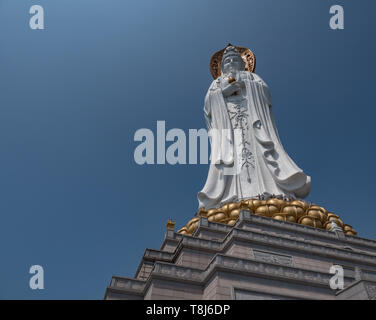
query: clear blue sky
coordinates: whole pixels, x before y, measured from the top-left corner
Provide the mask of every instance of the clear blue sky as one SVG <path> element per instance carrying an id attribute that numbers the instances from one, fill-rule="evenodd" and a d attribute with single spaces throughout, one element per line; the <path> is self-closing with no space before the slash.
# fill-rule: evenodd
<path id="1" fill-rule="evenodd" d="M 205 128 L 202 108 L 205 94 L 212 80 L 208 68 L 210 56 L 229 42 L 251 48 L 257 56 L 256 72 L 266 81 L 272 92 L 275 117 L 282 141 L 289 154 L 312 178 L 312 191 L 308 199 L 340 215 L 344 222 L 352 225 L 362 237 L 376 239 L 375 196 L 375 106 L 376 94 L 374 77 L 376 73 L 375 49 L 376 1 L 248 0 L 188 0 L 133 0 L 0 0 L 0 236 L 0 298 L 43 299 L 102 299 L 112 275 L 133 276 L 146 248 L 159 248 L 163 238 L 167 219 L 172 217 L 180 229 L 194 214 L 197 207 L 196 193 L 204 186 L 208 165 L 140 166 L 134 162 L 133 153 L 137 143 L 133 141 L 134 132 L 140 128 L 149 128 L 156 132 L 156 120 L 165 120 L 168 128 Z M 345 8 L 345 29 L 337 32 L 329 29 L 329 6 L 340 3 Z M 41 264 L 45 271 L 45 291 L 31 291 L 28 286 L 30 265 Z M 45 12 L 45 30 L 34 31 L 29 28 L 29 7 L 34 4 L 43 5 Z"/>

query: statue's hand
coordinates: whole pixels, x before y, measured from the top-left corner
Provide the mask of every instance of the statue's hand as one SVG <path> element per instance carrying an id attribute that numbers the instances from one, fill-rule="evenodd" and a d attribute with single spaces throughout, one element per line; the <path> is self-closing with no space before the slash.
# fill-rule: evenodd
<path id="1" fill-rule="evenodd" d="M 245 85 L 244 81 L 234 81 L 226 86 L 222 89 L 222 93 L 224 97 L 228 97 L 232 95 L 237 92 L 241 91 L 245 86 Z"/>

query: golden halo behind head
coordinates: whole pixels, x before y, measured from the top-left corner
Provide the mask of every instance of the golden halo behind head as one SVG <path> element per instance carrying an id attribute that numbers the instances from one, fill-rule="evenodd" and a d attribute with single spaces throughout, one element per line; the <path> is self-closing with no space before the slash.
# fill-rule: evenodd
<path id="1" fill-rule="evenodd" d="M 243 47 L 238 46 L 234 46 L 238 51 L 245 63 L 245 70 L 249 71 L 250 72 L 254 72 L 256 64 L 256 58 L 254 54 L 250 49 Z M 210 61 L 210 71 L 214 79 L 218 78 L 221 74 L 221 64 L 224 51 L 228 46 L 232 46 L 233 45 L 229 44 L 227 46 L 213 55 Z"/>

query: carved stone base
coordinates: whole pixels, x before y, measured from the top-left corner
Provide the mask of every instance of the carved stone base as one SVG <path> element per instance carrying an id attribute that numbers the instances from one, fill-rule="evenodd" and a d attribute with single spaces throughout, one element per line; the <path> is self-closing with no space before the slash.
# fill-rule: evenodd
<path id="1" fill-rule="evenodd" d="M 105 294 L 105 299 L 171 300 L 176 299 L 186 300 L 271 299 L 306 299 L 335 300 L 376 299 L 376 241 L 343 234 L 342 229 L 330 231 L 301 224 L 287 222 L 267 217 L 242 209 L 234 225 L 209 221 L 209 218 L 200 217 L 195 232 L 191 235 L 174 232 L 171 221 L 168 224 L 164 239 L 160 249 L 146 249 L 138 268 L 134 277 L 113 276 Z M 343 288 L 332 288 L 331 281 L 333 274 L 331 270 L 333 265 L 343 267 Z M 256 212 L 274 216 L 271 202 L 268 209 L 260 209 Z M 310 215 L 306 214 L 309 207 L 299 215 L 311 217 L 314 209 L 311 207 Z"/>

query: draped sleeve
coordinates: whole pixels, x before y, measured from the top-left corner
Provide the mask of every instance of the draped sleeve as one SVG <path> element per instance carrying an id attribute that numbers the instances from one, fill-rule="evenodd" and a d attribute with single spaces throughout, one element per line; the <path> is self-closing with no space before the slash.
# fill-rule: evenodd
<path id="1" fill-rule="evenodd" d="M 263 158 L 275 181 L 280 188 L 288 193 L 293 194 L 297 197 L 302 198 L 306 197 L 310 190 L 311 182 L 311 178 L 304 173 L 287 154 L 283 147 L 277 131 L 271 109 L 272 104 L 271 95 L 268 87 L 262 79 L 257 74 L 252 74 L 252 80 L 249 75 L 246 81 L 247 94 L 250 104 L 250 111 L 253 122 L 254 133 L 258 143 Z"/>
<path id="2" fill-rule="evenodd" d="M 224 174 L 224 167 L 233 165 L 234 157 L 233 134 L 231 125 L 226 106 L 219 83 L 219 79 L 213 81 L 205 97 L 204 112 L 205 119 L 209 133 L 211 148 L 210 163 L 207 180 L 203 188 L 198 194 L 199 208 L 212 208 L 218 206 L 222 199 L 227 185 L 233 185 L 230 181 L 233 177 Z M 236 197 L 236 191 L 235 186 L 230 186 L 229 191 L 231 196 Z"/>
<path id="3" fill-rule="evenodd" d="M 204 111 L 204 115 L 210 138 L 211 146 L 211 162 L 215 164 L 220 164 L 222 163 L 228 165 L 232 164 L 234 160 L 233 149 L 233 134 L 231 125 L 226 106 L 219 83 L 219 79 L 214 80 L 207 93 L 205 98 Z"/>

